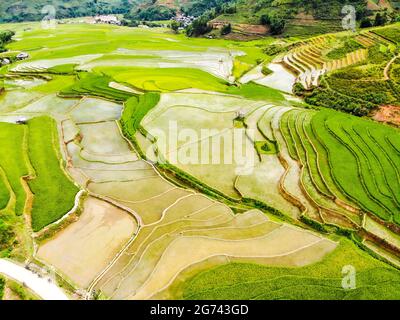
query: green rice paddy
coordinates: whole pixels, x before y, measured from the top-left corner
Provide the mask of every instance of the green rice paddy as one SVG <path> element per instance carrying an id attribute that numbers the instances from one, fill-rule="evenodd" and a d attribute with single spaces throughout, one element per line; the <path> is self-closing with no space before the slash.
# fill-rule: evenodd
<path id="1" fill-rule="evenodd" d="M 400 299 L 400 282 L 397 270 L 388 266 L 381 262 L 372 258 L 360 250 L 347 240 L 343 240 L 339 248 L 322 261 L 309 267 L 295 268 L 272 268 L 253 264 L 233 263 L 217 267 L 200 273 L 189 280 L 184 284 L 182 290 L 183 294 L 181 298 L 193 300 L 199 299 L 226 300 L 232 299 L 247 300 L 302 300 L 331 300 L 396 299 Z M 341 270 L 350 263 L 356 273 L 356 287 L 352 289 L 343 289 L 342 284 L 343 275 Z"/>
<path id="2" fill-rule="evenodd" d="M 39 231 L 44 227 L 59 219 L 73 207 L 75 196 L 79 190 L 66 175 L 62 168 L 63 164 L 60 159 L 59 145 L 58 136 L 54 121 L 50 118 L 46 117 L 34 118 L 28 122 L 29 138 L 29 158 L 35 171 L 35 178 L 28 183 L 34 195 L 32 210 L 31 212 L 32 218 L 32 227 L 34 231 Z"/>

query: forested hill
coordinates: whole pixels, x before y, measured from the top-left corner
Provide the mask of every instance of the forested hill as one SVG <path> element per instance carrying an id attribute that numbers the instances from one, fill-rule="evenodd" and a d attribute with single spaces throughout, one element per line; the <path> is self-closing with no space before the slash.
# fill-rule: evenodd
<path id="1" fill-rule="evenodd" d="M 56 18 L 67 18 L 85 16 L 92 16 L 98 14 L 121 13 L 125 13 L 131 11 L 131 0 L 26 0 L 12 1 L 0 0 L 0 23 L 9 22 L 17 22 L 41 20 L 48 12 L 44 15 L 41 10 L 47 5 L 51 5 L 55 7 L 56 11 Z"/>
<path id="2" fill-rule="evenodd" d="M 355 8 L 358 25 L 365 27 L 374 25 L 379 26 L 392 22 L 399 21 L 399 1 L 379 0 L 209 0 L 195 0 L 185 8 L 186 13 L 191 15 L 200 16 L 189 30 L 189 35 L 197 36 L 212 32 L 209 26 L 229 26 L 222 31 L 226 34 L 233 32 L 244 34 L 250 34 L 256 30 L 255 25 L 265 25 L 271 34 L 283 34 L 283 36 L 308 36 L 330 32 L 337 32 L 342 30 L 343 9 L 348 4 Z M 215 3 L 214 7 L 210 8 L 209 3 Z M 266 33 L 260 29 L 259 33 Z"/>
<path id="3" fill-rule="evenodd" d="M 86 16 L 92 16 L 98 14 L 125 14 L 128 19 L 142 21 L 167 20 L 181 12 L 197 17 L 210 12 L 213 19 L 219 16 L 223 19 L 238 23 L 244 23 L 259 24 L 261 15 L 272 12 L 278 14 L 286 19 L 296 18 L 302 23 L 310 19 L 325 20 L 340 18 L 341 10 L 346 3 L 356 6 L 358 17 L 362 17 L 368 12 L 383 10 L 390 11 L 400 6 L 400 1 L 378 0 L 29 0 L 9 1 L 1 0 L 0 5 L 0 23 L 41 20 L 46 14 L 41 11 L 47 4 L 55 7 L 56 18 L 68 18 Z"/>

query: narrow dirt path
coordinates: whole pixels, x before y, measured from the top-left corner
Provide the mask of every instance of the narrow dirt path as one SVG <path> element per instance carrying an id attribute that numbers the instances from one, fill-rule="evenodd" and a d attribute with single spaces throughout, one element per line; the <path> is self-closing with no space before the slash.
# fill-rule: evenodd
<path id="1" fill-rule="evenodd" d="M 396 60 L 397 59 L 400 57 L 400 54 L 392 58 L 386 66 L 384 70 L 384 80 L 390 80 L 390 75 L 389 73 L 392 65 Z"/>

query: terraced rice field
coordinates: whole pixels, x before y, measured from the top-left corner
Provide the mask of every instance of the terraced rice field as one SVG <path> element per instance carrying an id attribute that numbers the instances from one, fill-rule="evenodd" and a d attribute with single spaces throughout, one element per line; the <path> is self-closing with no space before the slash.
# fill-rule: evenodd
<path id="1" fill-rule="evenodd" d="M 341 300 L 374 299 L 376 293 L 381 292 L 381 299 L 399 299 L 398 278 L 394 270 L 377 261 L 369 261 L 365 254 L 355 249 L 347 240 L 341 244 L 343 250 L 332 253 L 325 261 L 309 267 L 298 268 L 294 272 L 287 268 L 275 268 L 265 267 L 253 264 L 243 264 L 235 262 L 230 265 L 215 267 L 194 276 L 188 272 L 188 280 L 175 286 L 174 291 L 164 292 L 165 296 L 171 292 L 187 299 L 237 299 L 241 300 L 254 299 L 259 300 L 268 299 L 272 300 L 279 299 L 296 299 L 299 295 L 302 299 Z M 341 286 L 341 279 L 338 275 L 330 272 L 335 264 L 338 268 L 350 258 L 357 271 L 357 289 L 344 291 Z M 385 277 L 385 284 L 375 280 L 379 277 Z"/>
<path id="2" fill-rule="evenodd" d="M 66 176 L 61 166 L 60 160 L 58 139 L 53 120 L 46 117 L 31 119 L 27 125 L 3 124 L 2 134 L 10 133 L 13 138 L 7 140 L 13 142 L 11 146 L 3 145 L 2 150 L 5 154 L 2 158 L 2 166 L 4 174 L 3 187 L 5 191 L 3 195 L 8 193 L 8 199 L 3 200 L 3 208 L 6 206 L 18 215 L 29 212 L 32 216 L 32 228 L 37 231 L 60 218 L 74 206 L 74 199 L 78 189 Z M 41 141 L 47 141 L 42 145 Z"/>
<path id="3" fill-rule="evenodd" d="M 143 127 L 156 139 L 158 152 L 171 163 L 212 188 L 220 191 L 229 199 L 238 199 L 250 198 L 260 201 L 296 219 L 304 219 L 309 223 L 315 223 L 345 230 L 363 230 L 379 239 L 387 239 L 376 229 L 366 228 L 363 221 L 371 215 L 379 220 L 380 228 L 389 232 L 397 229 L 399 213 L 398 200 L 399 191 L 397 165 L 399 160 L 396 149 L 398 134 L 397 129 L 388 128 L 367 120 L 363 120 L 331 111 L 312 111 L 298 108 L 269 105 L 253 105 L 245 100 L 236 103 L 236 108 L 231 108 L 227 98 L 225 108 L 202 105 L 207 96 L 170 94 L 162 96 L 159 103 L 142 122 Z M 250 151 L 254 161 L 251 174 L 238 174 L 233 166 L 220 161 L 218 165 L 174 162 L 181 157 L 180 150 L 201 150 L 201 146 L 208 142 L 207 136 L 199 136 L 198 141 L 180 141 L 175 132 L 168 129 L 168 119 L 174 119 L 176 127 L 186 130 L 196 130 L 195 128 L 217 128 L 221 134 L 229 133 L 235 125 L 234 119 L 239 111 L 245 114 L 244 122 L 254 145 Z M 215 159 L 239 147 L 234 142 L 227 145 L 218 144 L 210 153 Z M 261 142 L 278 145 L 276 153 L 257 154 L 257 144 Z M 216 180 L 212 177 L 223 175 L 223 179 Z M 395 245 L 386 249 L 392 250 L 399 247 Z M 184 100 L 185 107 L 181 106 L 180 99 Z"/>
<path id="4" fill-rule="evenodd" d="M 277 67 L 272 75 L 264 77 L 257 62 L 266 58 L 261 49 L 267 41 L 240 43 L 224 40 L 188 39 L 181 35 L 173 35 L 162 29 L 141 30 L 108 26 L 59 25 L 52 35 L 32 24 L 32 30 L 18 31 L 20 40 L 10 44 L 10 49 L 30 51 L 30 59 L 15 64 L 5 71 L 7 86 L 0 98 L 0 225 L 11 226 L 10 243 L 18 237 L 23 248 L 14 253 L 0 247 L 0 253 L 17 254 L 54 269 L 80 298 L 97 297 L 106 299 L 205 298 L 211 299 L 398 298 L 399 273 L 392 265 L 399 266 L 400 185 L 399 181 L 400 145 L 398 129 L 334 111 L 303 108 L 302 102 L 289 94 L 295 80 L 307 88 L 320 85 L 321 76 L 368 59 L 366 55 L 379 42 L 372 32 L 358 35 L 361 51 L 346 52 L 343 35 L 329 35 L 300 42 L 272 63 Z M 340 271 L 349 263 L 358 269 L 360 281 L 356 291 L 346 291 L 340 286 Z M 247 64 L 248 74 L 234 69 L 238 64 Z M 284 82 L 276 77 L 286 67 Z M 329 53 L 340 58 L 326 59 Z"/>
<path id="5" fill-rule="evenodd" d="M 133 237 L 138 228 L 136 220 L 124 211 L 104 201 L 90 197 L 85 200 L 83 207 L 83 211 L 79 220 L 57 235 L 52 241 L 42 244 L 39 249 L 37 254 L 38 258 L 56 267 L 64 273 L 80 287 L 87 287 L 97 274 L 103 270 L 119 251 L 127 241 Z"/>
<path id="6" fill-rule="evenodd" d="M 230 208 L 193 191 L 180 188 L 163 179 L 151 166 L 137 157 L 129 144 L 115 127 L 117 122 L 108 119 L 109 111 L 96 113 L 105 117 L 94 123 L 78 124 L 73 122 L 72 115 L 76 116 L 76 110 L 86 111 L 80 105 L 87 106 L 87 100 L 83 99 L 74 109 L 67 123 L 70 129 L 73 124 L 78 128 L 68 133 L 68 137 L 63 139 L 66 145 L 67 168 L 72 176 L 93 196 L 100 200 L 85 200 L 83 214 L 78 221 L 40 246 L 37 257 L 54 266 L 71 281 L 79 286 L 102 292 L 104 296 L 115 299 L 138 298 L 149 298 L 172 283 L 182 270 L 193 264 L 217 255 L 227 255 L 239 258 L 273 258 L 279 256 L 290 256 L 295 253 L 315 249 L 314 253 L 305 257 L 302 263 L 311 263 L 318 260 L 336 247 L 336 243 L 305 231 L 270 221 L 264 214 L 258 211 L 250 211 L 244 215 L 235 216 Z M 99 210 L 89 209 L 93 206 L 111 206 L 128 220 L 130 214 L 138 223 L 138 232 L 133 232 L 134 227 L 129 228 L 126 222 L 120 224 L 113 220 L 109 209 L 93 216 Z M 109 246 L 107 251 L 102 250 L 102 258 L 93 256 L 93 252 L 100 250 L 104 242 L 115 233 L 119 233 L 119 238 L 114 238 L 115 247 Z M 186 250 L 188 241 L 200 250 L 195 257 Z M 97 150 L 96 143 L 99 132 L 104 134 L 102 141 L 104 148 Z M 112 227 L 100 227 L 107 223 L 104 215 L 106 211 L 113 223 Z M 60 256 L 55 252 L 54 247 L 62 247 L 69 254 Z M 96 152 L 96 160 L 84 158 L 85 152 Z M 110 154 L 127 157 L 118 161 L 109 161 Z M 84 240 L 72 241 L 73 237 L 81 240 L 80 233 L 87 234 L 91 237 Z M 119 254 L 112 259 L 111 250 L 117 250 Z M 162 272 L 166 265 L 171 266 L 168 273 Z M 181 257 L 179 264 L 174 263 L 177 254 Z M 86 233 L 90 224 L 94 232 Z M 82 268 L 81 259 L 85 259 L 85 268 Z M 124 234 L 117 228 L 124 226 Z M 283 238 L 287 240 L 282 244 L 277 245 Z M 243 231 L 237 234 L 236 227 Z M 266 246 L 271 248 L 270 252 L 265 250 Z M 253 251 L 248 251 L 248 247 L 254 247 Z M 74 131 L 77 136 L 71 140 Z M 114 147 L 108 150 L 107 145 Z"/>
<path id="7" fill-rule="evenodd" d="M 300 83 L 306 89 L 320 86 L 320 78 L 326 73 L 345 68 L 349 66 L 357 64 L 366 60 L 368 56 L 368 50 L 364 47 L 364 43 L 368 48 L 368 44 L 377 42 L 369 39 L 365 40 L 360 35 L 359 40 L 359 48 L 352 51 L 347 52 L 343 45 L 342 38 L 330 34 L 309 39 L 300 43 L 288 52 L 277 57 L 273 63 L 280 63 L 297 77 L 296 82 Z M 341 56 L 337 58 L 329 58 L 329 54 L 336 50 Z"/>

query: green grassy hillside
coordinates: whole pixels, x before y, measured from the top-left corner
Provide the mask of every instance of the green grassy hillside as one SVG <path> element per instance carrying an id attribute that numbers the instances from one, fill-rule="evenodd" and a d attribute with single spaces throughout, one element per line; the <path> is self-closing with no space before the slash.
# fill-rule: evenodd
<path id="1" fill-rule="evenodd" d="M 392 6 L 388 1 L 382 1 L 371 4 L 371 1 L 361 0 L 348 0 L 344 1 L 334 0 L 325 1 L 317 0 L 288 0 L 284 1 L 272 0 L 239 0 L 229 1 L 225 0 L 217 1 L 212 1 L 214 4 L 211 8 L 207 0 L 198 0 L 187 6 L 185 11 L 196 16 L 202 15 L 204 21 L 205 20 L 227 24 L 230 23 L 234 32 L 247 35 L 254 34 L 254 30 L 245 25 L 257 25 L 264 24 L 270 29 L 270 33 L 275 34 L 282 34 L 285 36 L 309 36 L 311 35 L 343 31 L 342 20 L 345 16 L 342 12 L 345 5 L 349 5 L 354 6 L 358 23 L 367 19 L 375 23 L 375 18 L 378 13 L 383 19 L 379 25 L 385 24 L 382 21 L 396 21 L 398 14 L 396 11 L 396 6 Z"/>

